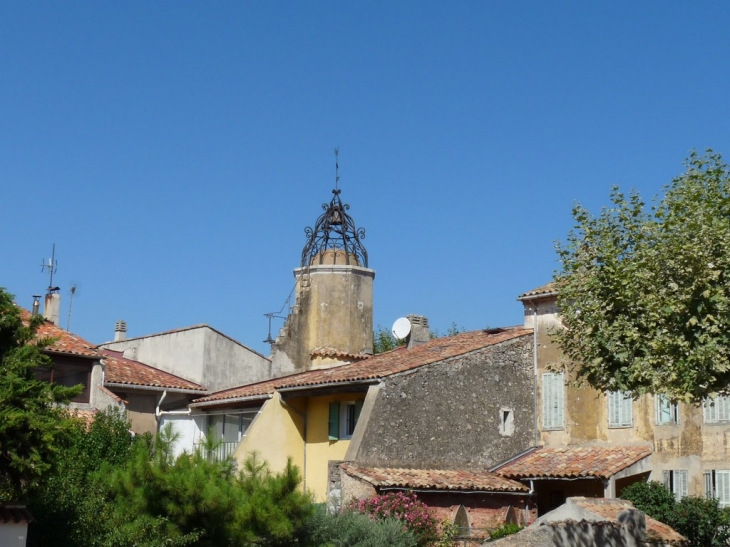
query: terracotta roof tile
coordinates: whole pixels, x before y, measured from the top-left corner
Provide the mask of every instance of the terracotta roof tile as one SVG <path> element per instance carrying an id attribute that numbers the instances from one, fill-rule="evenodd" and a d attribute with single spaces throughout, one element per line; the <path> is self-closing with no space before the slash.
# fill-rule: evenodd
<path id="1" fill-rule="evenodd" d="M 25 505 L 0 502 L 0 522 L 5 523 L 11 522 L 16 524 L 22 522 L 30 523 L 35 520 L 27 509 Z"/>
<path id="2" fill-rule="evenodd" d="M 554 282 L 549 282 L 549 283 L 534 289 L 526 292 L 518 296 L 518 300 L 530 299 L 538 297 L 548 296 L 552 295 L 556 293 L 556 287 Z"/>
<path id="3" fill-rule="evenodd" d="M 56 339 L 54 343 L 43 349 L 49 352 L 82 356 L 87 357 L 98 357 L 96 346 L 78 336 L 67 331 L 45 319 L 36 332 L 39 338 L 51 338 Z M 30 321 L 31 315 L 29 311 L 19 307 L 21 312 L 21 318 L 26 322 Z"/>
<path id="4" fill-rule="evenodd" d="M 507 479 L 486 471 L 416 469 L 370 468 L 348 463 L 344 463 L 339 466 L 346 472 L 352 476 L 362 479 L 376 487 L 412 488 L 445 491 L 479 491 L 502 492 L 522 492 L 529 493 L 529 489 L 521 483 Z"/>
<path id="5" fill-rule="evenodd" d="M 529 452 L 508 463 L 494 470 L 497 474 L 514 479 L 529 478 L 586 478 L 607 479 L 618 472 L 649 456 L 653 452 L 649 446 L 601 446 L 589 445 L 587 446 L 541 447 Z"/>
<path id="6" fill-rule="evenodd" d="M 103 349 L 98 350 L 103 358 L 105 365 L 105 385 L 114 384 L 123 384 L 132 387 L 136 386 L 157 387 L 161 389 L 170 388 L 202 393 L 206 392 L 205 388 L 198 384 L 169 373 L 133 360 L 122 357 L 124 353 Z"/>
<path id="7" fill-rule="evenodd" d="M 603 499 L 575 497 L 570 499 L 577 505 L 593 513 L 612 521 L 617 521 L 618 515 L 623 510 L 635 507 L 632 503 L 628 501 L 619 499 Z M 646 515 L 647 538 L 649 541 L 660 542 L 675 544 L 680 544 L 687 541 L 685 538 L 669 526 Z"/>
<path id="8" fill-rule="evenodd" d="M 352 353 L 339 350 L 332 347 L 320 347 L 315 349 L 310 353 L 311 357 L 316 357 L 337 358 L 351 360 L 359 360 L 368 359 L 372 357 L 370 354 L 366 354 Z"/>
<path id="9" fill-rule="evenodd" d="M 453 336 L 433 339 L 426 343 L 410 349 L 402 347 L 377 355 L 365 360 L 329 368 L 312 370 L 275 379 L 221 391 L 195 401 L 196 403 L 218 401 L 271 394 L 277 389 L 324 385 L 350 382 L 375 380 L 437 362 L 531 334 L 533 330 L 520 327 L 511 327 L 494 332 L 499 329 L 481 330 L 457 334 Z"/>

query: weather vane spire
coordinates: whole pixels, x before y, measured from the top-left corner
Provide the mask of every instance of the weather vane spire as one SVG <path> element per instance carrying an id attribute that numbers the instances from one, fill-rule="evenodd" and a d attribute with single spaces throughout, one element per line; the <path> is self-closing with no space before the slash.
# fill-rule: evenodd
<path id="1" fill-rule="evenodd" d="M 338 183 L 340 178 L 339 175 L 338 171 L 339 167 L 338 162 L 339 151 L 339 147 L 336 147 L 334 151 L 335 157 L 336 176 L 335 179 L 335 190 L 339 189 L 338 188 Z"/>

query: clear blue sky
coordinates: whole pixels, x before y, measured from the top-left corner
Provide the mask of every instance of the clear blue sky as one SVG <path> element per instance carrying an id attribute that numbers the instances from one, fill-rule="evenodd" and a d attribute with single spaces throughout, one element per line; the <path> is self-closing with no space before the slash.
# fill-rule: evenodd
<path id="1" fill-rule="evenodd" d="M 63 288 L 62 326 L 66 326 L 70 285 L 77 284 L 70 330 L 97 344 L 112 338 L 115 320 L 126 319 L 131 337 L 205 322 L 267 354 L 265 312 L 279 310 L 290 292 L 305 240 L 303 228 L 314 223 L 335 182 L 333 148 L 339 145 L 342 197 L 358 225 L 365 228 L 371 267 L 375 269 L 375 323 L 389 327 L 397 317 L 411 313 L 428 315 L 432 326 L 444 332 L 452 322 L 469 330 L 522 322 L 517 295 L 549 280 L 556 266 L 554 243 L 572 227 L 570 209 L 576 200 L 595 212 L 607 203 L 611 185 L 637 189 L 648 199 L 679 173 L 689 150 L 712 148 L 730 158 L 730 2 L 523 2 L 517 1 L 427 2 L 406 2 L 139 2 L 3 2 L 0 7 L 0 228 L 3 237 L 0 282 L 25 308 L 49 283 L 39 266 L 55 242 L 59 267 L 54 282 Z"/>

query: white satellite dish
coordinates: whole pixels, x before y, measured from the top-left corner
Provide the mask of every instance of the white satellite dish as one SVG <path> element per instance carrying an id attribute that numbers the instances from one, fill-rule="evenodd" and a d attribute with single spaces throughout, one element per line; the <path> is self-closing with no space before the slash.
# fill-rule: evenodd
<path id="1" fill-rule="evenodd" d="M 411 331 L 411 324 L 409 320 L 405 317 L 401 317 L 394 322 L 392 329 L 392 333 L 396 339 L 401 340 L 405 339 L 409 335 Z"/>

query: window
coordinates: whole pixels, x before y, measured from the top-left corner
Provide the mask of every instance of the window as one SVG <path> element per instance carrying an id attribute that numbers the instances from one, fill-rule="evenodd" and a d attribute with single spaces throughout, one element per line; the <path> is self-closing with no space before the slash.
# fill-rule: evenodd
<path id="1" fill-rule="evenodd" d="M 730 421 L 730 397 L 726 396 L 717 396 L 705 400 L 703 405 L 704 423 L 721 423 Z"/>
<path id="2" fill-rule="evenodd" d="M 632 414 L 633 408 L 633 400 L 629 392 L 617 391 L 607 393 L 609 421 L 608 425 L 613 428 L 632 427 L 633 423 L 633 418 Z"/>
<path id="3" fill-rule="evenodd" d="M 564 386 L 563 373 L 544 373 L 542 376 L 542 396 L 543 428 L 547 430 L 556 430 L 563 429 L 564 425 L 564 414 L 563 410 L 564 402 Z"/>
<path id="4" fill-rule="evenodd" d="M 667 424 L 678 424 L 679 422 L 678 404 L 672 402 L 664 395 L 655 395 L 656 418 L 656 422 L 658 425 Z"/>
<path id="5" fill-rule="evenodd" d="M 52 368 L 39 367 L 36 371 L 35 375 L 38 380 L 54 383 L 68 387 L 72 387 L 78 385 L 83 385 L 84 390 L 71 401 L 73 402 L 88 403 L 90 399 L 91 369 L 91 365 L 61 362 L 55 362 Z"/>
<path id="6" fill-rule="evenodd" d="M 730 507 L 730 470 L 712 470 L 704 472 L 705 484 L 705 496 L 708 498 L 718 498 L 720 507 Z"/>
<path id="7" fill-rule="evenodd" d="M 688 495 L 688 470 L 663 470 L 663 481 L 665 488 L 674 494 L 677 502 Z"/>
<path id="8" fill-rule="evenodd" d="M 514 413 L 513 409 L 505 407 L 501 407 L 499 411 L 500 423 L 499 428 L 499 432 L 500 436 L 506 437 L 513 436 L 515 427 L 514 422 Z"/>
<path id="9" fill-rule="evenodd" d="M 213 455 L 218 459 L 224 459 L 232 454 L 247 430 L 256 414 L 255 410 L 241 413 L 217 414 L 208 415 L 208 433 L 214 442 L 219 443 L 215 450 Z"/>
<path id="10" fill-rule="evenodd" d="M 364 401 L 360 400 L 359 401 L 345 402 L 336 401 L 329 404 L 329 414 L 328 435 L 330 440 L 344 440 L 352 438 L 362 407 Z"/>

